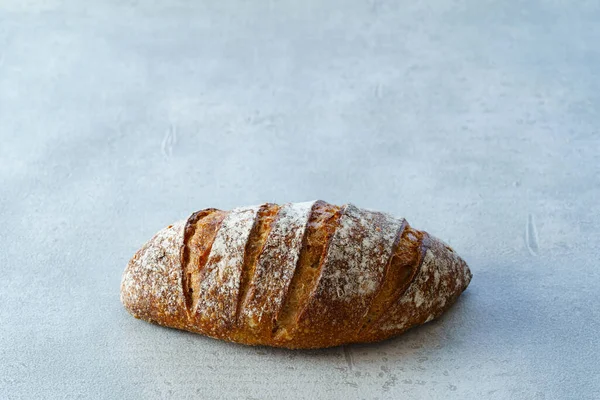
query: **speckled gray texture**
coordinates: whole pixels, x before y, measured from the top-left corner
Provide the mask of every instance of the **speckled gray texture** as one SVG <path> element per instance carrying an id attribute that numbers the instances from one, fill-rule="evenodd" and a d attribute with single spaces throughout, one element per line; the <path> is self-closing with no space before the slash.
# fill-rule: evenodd
<path id="1" fill-rule="evenodd" d="M 600 227 L 600 7 L 598 2 L 434 0 L 429 2 L 369 0 L 363 1 L 41 1 L 3 0 L 0 4 L 0 240 L 0 397 L 10 399 L 57 398 L 274 398 L 387 398 L 600 399 Z M 316 351 L 290 351 L 245 347 L 147 324 L 130 317 L 119 302 L 120 275 L 132 254 L 158 230 L 202 207 L 230 208 L 263 202 L 304 201 L 317 198 L 390 212 L 449 242 L 469 263 L 475 276 L 468 290 L 445 317 L 384 343 Z"/>

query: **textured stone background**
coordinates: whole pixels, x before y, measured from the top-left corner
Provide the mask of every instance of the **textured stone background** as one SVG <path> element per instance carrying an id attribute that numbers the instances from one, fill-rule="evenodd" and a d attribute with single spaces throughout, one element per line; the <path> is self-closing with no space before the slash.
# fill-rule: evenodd
<path id="1" fill-rule="evenodd" d="M 0 0 L 0 360 L 0 398 L 282 398 L 387 398 L 600 399 L 600 227 L 600 7 L 598 2 L 441 0 L 427 1 L 66 1 Z M 119 304 L 119 284 L 123 267 L 136 249 L 159 229 L 203 207 L 228 208 L 267 201 L 304 201 L 317 198 L 391 212 L 450 242 L 470 264 L 475 278 L 454 308 L 442 318 L 385 343 L 315 351 L 290 351 L 244 347 L 146 324 L 130 317 Z"/>

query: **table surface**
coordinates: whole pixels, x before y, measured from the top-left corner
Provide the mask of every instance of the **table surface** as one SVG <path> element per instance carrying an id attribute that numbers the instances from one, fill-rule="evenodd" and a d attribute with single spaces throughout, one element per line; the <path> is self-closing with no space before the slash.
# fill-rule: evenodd
<path id="1" fill-rule="evenodd" d="M 0 397 L 11 399 L 56 398 L 327 398 L 600 399 L 600 266 L 600 208 L 600 10 L 598 1 L 483 2 L 473 0 L 397 1 L 115 1 L 3 0 L 0 6 L 0 217 Z M 469 288 L 444 317 L 383 343 L 310 351 L 246 347 L 152 325 L 132 318 L 118 302 L 122 269 L 135 251 L 159 229 L 203 207 L 229 208 L 264 202 L 305 201 L 316 198 L 390 212 L 450 242 L 468 262 L 475 276 Z"/>

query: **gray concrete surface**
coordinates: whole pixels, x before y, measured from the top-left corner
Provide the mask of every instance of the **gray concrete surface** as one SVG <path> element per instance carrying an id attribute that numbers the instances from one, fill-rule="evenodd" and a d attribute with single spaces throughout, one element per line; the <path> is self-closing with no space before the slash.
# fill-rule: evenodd
<path id="1" fill-rule="evenodd" d="M 600 399 L 600 265 L 600 210 L 600 11 L 599 2 L 435 0 L 427 2 L 374 0 L 360 1 L 39 1 L 1 0 L 0 13 L 0 399 L 69 398 L 112 399 L 187 398 L 274 399 L 278 398 L 455 399 Z M 130 255 L 158 229 L 205 206 L 227 208 L 267 201 L 303 201 L 315 198 L 389 211 L 449 241 L 470 264 L 475 278 L 456 306 L 444 317 L 388 342 L 317 351 L 292 351 L 244 347 L 155 326 L 131 318 L 119 304 L 119 278 Z"/>

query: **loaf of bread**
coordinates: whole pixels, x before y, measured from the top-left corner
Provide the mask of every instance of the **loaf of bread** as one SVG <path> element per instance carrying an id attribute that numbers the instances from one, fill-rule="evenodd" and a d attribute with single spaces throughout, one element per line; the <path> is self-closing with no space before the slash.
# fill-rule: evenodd
<path id="1" fill-rule="evenodd" d="M 133 316 L 165 326 L 200 333 L 211 337 L 252 345 L 263 345 L 292 348 L 321 348 L 357 342 L 379 341 L 401 333 L 412 327 L 433 320 L 451 306 L 468 285 L 472 275 L 467 265 L 449 246 L 425 232 L 414 229 L 403 219 L 397 219 L 388 214 L 362 209 L 350 204 L 341 207 L 320 201 L 279 205 L 270 203 L 228 211 L 205 209 L 160 231 L 136 253 L 127 266 L 121 283 L 121 301 Z"/>

